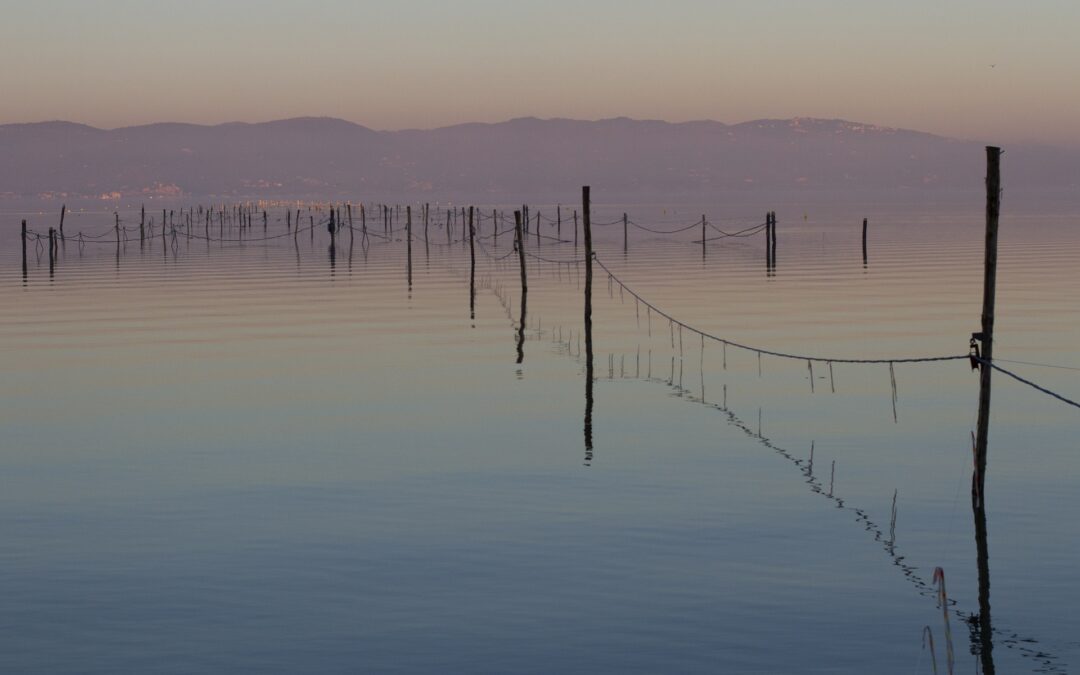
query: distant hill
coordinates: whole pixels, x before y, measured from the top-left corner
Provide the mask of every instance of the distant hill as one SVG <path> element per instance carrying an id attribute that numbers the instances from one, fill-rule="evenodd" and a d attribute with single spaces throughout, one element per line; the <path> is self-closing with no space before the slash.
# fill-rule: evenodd
<path id="1" fill-rule="evenodd" d="M 0 125 L 0 197 L 203 196 L 323 197 L 506 200 L 572 194 L 583 184 L 596 185 L 610 195 L 681 198 L 760 190 L 964 189 L 982 186 L 984 154 L 981 145 L 915 131 L 824 119 L 758 120 L 731 125 L 710 121 L 678 123 L 620 118 L 593 121 L 523 118 L 492 124 L 465 124 L 435 129 L 380 132 L 336 118 L 302 118 L 255 124 L 233 123 L 212 126 L 166 123 L 107 130 L 66 122 Z M 1080 149 L 1024 145 L 1007 148 L 1006 185 L 1010 188 L 1080 189 Z"/>

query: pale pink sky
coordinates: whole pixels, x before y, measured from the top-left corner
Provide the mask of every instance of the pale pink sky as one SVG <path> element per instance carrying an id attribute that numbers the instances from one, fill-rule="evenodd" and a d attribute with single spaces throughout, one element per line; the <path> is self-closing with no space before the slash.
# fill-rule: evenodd
<path id="1" fill-rule="evenodd" d="M 1046 0 L 1029 2 L 912 0 L 902 3 L 831 1 L 610 0 L 526 2 L 486 0 L 402 0 L 391 2 L 245 0 L 162 3 L 133 0 L 54 0 L 6 7 L 0 27 L 0 123 L 63 119 L 107 127 L 162 121 L 209 123 L 264 120 L 307 115 L 340 117 L 379 129 L 439 126 L 468 121 L 497 121 L 520 116 L 596 118 L 622 115 L 676 121 L 707 118 L 731 122 L 764 117 L 836 117 L 996 142 L 1027 140 L 1080 144 L 1080 41 L 1072 34 L 1080 23 L 1080 3 Z"/>

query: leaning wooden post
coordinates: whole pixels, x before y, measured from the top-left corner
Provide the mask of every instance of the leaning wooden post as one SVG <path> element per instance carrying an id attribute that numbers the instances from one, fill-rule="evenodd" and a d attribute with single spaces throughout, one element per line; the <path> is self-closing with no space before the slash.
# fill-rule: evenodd
<path id="1" fill-rule="evenodd" d="M 59 232 L 60 238 L 62 243 L 67 241 L 64 232 L 64 223 L 66 212 L 66 203 L 62 207 L 59 225 Z"/>
<path id="2" fill-rule="evenodd" d="M 998 227 L 1000 208 L 1000 162 L 1001 148 L 987 145 L 986 210 L 983 301 L 981 319 L 981 332 L 973 335 L 981 344 L 980 384 L 975 453 L 975 472 L 972 494 L 973 504 L 979 506 L 983 500 L 986 464 L 991 392 L 991 380 L 993 357 L 993 343 Z"/>
<path id="3" fill-rule="evenodd" d="M 867 265 L 868 258 L 867 253 L 867 239 L 868 219 L 864 217 L 862 224 L 862 254 L 863 262 L 864 266 Z"/>
<path id="4" fill-rule="evenodd" d="M 585 249 L 584 325 L 586 353 L 586 406 L 584 418 L 584 427 L 585 457 L 586 463 L 591 463 L 593 449 L 592 426 L 594 366 L 593 361 L 592 320 L 592 278 L 593 274 L 592 263 L 593 257 L 591 233 L 590 196 L 590 186 L 582 186 L 582 207 Z M 575 244 L 576 242 L 576 211 L 575 213 Z"/>

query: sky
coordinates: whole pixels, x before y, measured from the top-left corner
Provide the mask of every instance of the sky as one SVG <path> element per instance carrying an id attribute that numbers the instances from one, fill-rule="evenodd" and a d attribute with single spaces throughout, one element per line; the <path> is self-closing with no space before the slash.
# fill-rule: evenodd
<path id="1" fill-rule="evenodd" d="M 61 119 L 107 128 L 164 121 L 215 123 L 315 116 L 337 116 L 375 129 L 429 128 L 471 121 L 492 122 L 526 116 L 595 119 L 620 116 L 676 121 L 711 119 L 732 123 L 761 118 L 822 117 L 909 128 L 985 142 L 1036 141 L 1077 145 L 1080 133 L 1080 2 L 1051 0 L 1004 1 L 690 0 L 499 0 L 187 0 L 178 3 L 143 0 L 0 0 L 0 124 Z"/>

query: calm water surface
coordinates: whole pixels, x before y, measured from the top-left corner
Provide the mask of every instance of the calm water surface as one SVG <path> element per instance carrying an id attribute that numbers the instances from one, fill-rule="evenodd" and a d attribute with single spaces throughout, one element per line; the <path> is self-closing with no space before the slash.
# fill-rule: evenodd
<path id="1" fill-rule="evenodd" d="M 124 245 L 67 242 L 54 271 L 32 244 L 25 279 L 9 226 L 0 243 L 0 588 L 0 671 L 16 673 L 211 672 L 536 672 L 931 673 L 921 631 L 929 624 L 944 673 L 945 631 L 930 579 L 935 566 L 946 570 L 957 672 L 975 672 L 979 639 L 966 618 L 978 611 L 975 536 L 969 493 L 978 378 L 963 361 L 895 366 L 896 402 L 888 365 L 824 365 L 757 357 L 675 327 L 642 306 L 597 268 L 594 292 L 595 384 L 587 431 L 581 266 L 528 259 L 529 291 L 523 331 L 518 265 L 507 233 L 477 248 L 475 307 L 470 310 L 469 251 L 433 224 L 430 245 L 413 242 L 410 286 L 405 240 L 339 240 L 331 256 L 326 229 L 267 242 L 129 241 Z M 727 339 L 781 351 L 848 359 L 963 354 L 980 317 L 983 214 L 969 212 L 872 214 L 868 265 L 862 263 L 858 215 L 781 214 L 776 268 L 767 272 L 763 236 L 712 242 L 703 257 L 696 230 L 664 237 L 633 228 L 624 252 L 621 223 L 596 227 L 600 260 L 640 295 L 690 324 Z M 1003 377 L 995 377 L 987 494 L 994 662 L 998 673 L 1073 672 L 1080 667 L 1077 627 L 1080 485 L 1076 411 Z M 1068 366 L 1009 365 L 1073 399 L 1080 394 L 1080 217 L 1005 211 L 1000 256 L 997 358 Z M 631 217 L 656 229 L 675 229 L 704 209 L 640 206 Z M 555 260 L 581 259 L 573 244 L 529 239 L 528 252 Z M 103 232 L 112 225 L 112 212 L 72 215 L 67 231 Z M 762 218 L 732 216 L 716 224 L 736 230 Z M 622 212 L 600 206 L 594 219 L 610 223 Z M 31 228 L 47 229 L 55 215 L 33 215 Z M 268 231 L 285 231 L 275 212 Z"/>

